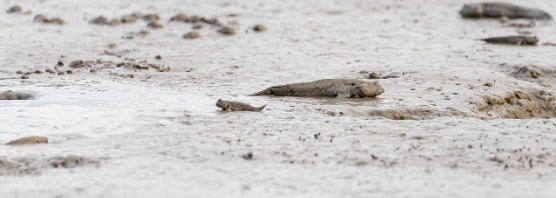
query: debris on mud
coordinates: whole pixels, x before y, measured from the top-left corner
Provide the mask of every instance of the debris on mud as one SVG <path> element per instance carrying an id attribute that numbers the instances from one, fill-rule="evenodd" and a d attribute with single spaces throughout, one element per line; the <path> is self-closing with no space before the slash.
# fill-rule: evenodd
<path id="1" fill-rule="evenodd" d="M 39 14 L 34 17 L 34 22 L 48 24 L 54 24 L 61 25 L 65 24 L 65 21 L 59 18 L 54 18 L 50 19 L 43 15 Z"/>
<path id="2" fill-rule="evenodd" d="M 401 75 L 402 77 L 402 72 L 397 72 L 379 71 L 375 71 L 377 72 L 371 71 L 367 71 L 366 70 L 358 72 L 361 73 L 365 75 L 365 78 L 370 79 L 382 79 L 395 78 L 399 78 Z"/>

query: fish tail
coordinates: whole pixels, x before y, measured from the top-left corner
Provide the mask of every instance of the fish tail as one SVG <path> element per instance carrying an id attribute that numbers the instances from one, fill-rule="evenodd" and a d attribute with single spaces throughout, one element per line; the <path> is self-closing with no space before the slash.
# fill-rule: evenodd
<path id="1" fill-rule="evenodd" d="M 249 95 L 251 96 L 255 96 L 266 95 L 270 95 L 271 92 L 270 89 L 267 89 L 263 90 L 259 92 Z"/>
<path id="2" fill-rule="evenodd" d="M 259 112 L 260 112 L 267 106 L 265 105 L 264 105 L 261 107 L 255 109 Z"/>

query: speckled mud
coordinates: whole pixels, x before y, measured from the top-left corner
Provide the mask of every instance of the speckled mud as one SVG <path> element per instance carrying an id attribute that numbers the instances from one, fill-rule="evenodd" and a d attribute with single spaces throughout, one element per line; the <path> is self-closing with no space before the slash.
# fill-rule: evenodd
<path id="1" fill-rule="evenodd" d="M 541 43 L 556 42 L 556 23 L 549 21 L 537 21 L 534 27 L 513 27 L 494 19 L 465 19 L 458 13 L 464 3 L 477 3 L 452 0 L 384 1 L 380 0 L 362 1 L 150 1 L 8 0 L 0 3 L 0 10 L 6 11 L 16 5 L 22 6 L 22 13 L 0 13 L 0 92 L 11 91 L 33 94 L 33 100 L 0 100 L 0 170 L 7 174 L 0 175 L 0 196 L 11 197 L 554 197 L 556 190 L 556 136 L 554 64 L 555 47 Z M 380 82 L 386 92 L 374 98 L 254 97 L 248 95 L 272 86 L 336 78 L 373 79 Z M 520 32 L 539 37 L 539 45 L 524 46 L 488 44 L 474 39 L 514 35 Z M 256 105 L 268 104 L 262 112 L 223 112 L 214 104 L 219 98 Z M 556 10 L 556 3 L 550 0 L 523 1 L 509 0 L 508 2 L 551 12 Z M 10 141 L 29 136 L 48 137 L 48 144 L 3 145 Z M 37 23 L 32 19 L 39 14 L 46 17 L 63 19 L 64 25 Z M 100 16 L 107 18 L 100 25 L 88 23 Z M 95 162 L 77 165 L 80 159 L 89 159 Z M 188 16 L 172 20 L 178 13 Z M 152 26 L 147 25 L 154 21 L 163 26 Z M 114 18 L 122 23 L 109 25 Z"/>

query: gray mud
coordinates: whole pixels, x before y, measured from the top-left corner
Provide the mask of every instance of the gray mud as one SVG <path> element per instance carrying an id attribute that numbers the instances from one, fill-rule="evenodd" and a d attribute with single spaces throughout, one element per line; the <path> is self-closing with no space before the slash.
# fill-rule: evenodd
<path id="1" fill-rule="evenodd" d="M 553 197 L 556 192 L 556 120 L 554 113 L 553 76 L 555 47 L 547 45 L 525 46 L 487 44 L 473 39 L 516 34 L 517 28 L 507 27 L 498 20 L 465 20 L 458 13 L 464 2 L 452 0 L 410 1 L 294 1 L 188 1 L 105 0 L 93 1 L 52 0 L 47 1 L 7 0 L 0 7 L 4 12 L 17 4 L 25 11 L 32 10 L 33 14 L 1 13 L 0 26 L 0 89 L 35 94 L 34 100 L 0 100 L 0 142 L 5 143 L 22 137 L 37 136 L 48 137 L 49 144 L 0 145 L 0 170 L 11 174 L 0 176 L 0 195 L 11 197 L 491 197 Z M 324 79 L 369 79 L 372 73 L 386 91 L 375 98 L 359 98 L 253 97 L 248 95 L 275 85 L 308 82 Z M 222 112 L 214 103 L 220 98 L 256 105 L 268 104 L 262 112 Z M 541 43 L 556 41 L 556 30 L 552 22 L 538 20 L 535 26 L 518 30 L 539 37 Z M 556 10 L 556 4 L 549 0 L 528 1 L 528 6 L 549 11 Z M 77 163 L 79 159 L 65 161 L 64 157 L 74 154 L 103 163 Z M 103 15 L 107 19 L 101 26 L 88 22 Z M 44 22 L 54 18 L 64 19 L 63 26 Z M 146 27 L 152 20 L 162 25 L 158 30 Z M 112 19 L 120 19 L 121 25 L 107 25 Z M 39 14 L 45 17 L 35 23 L 32 18 Z M 180 12 L 188 16 L 172 21 Z M 253 28 L 263 23 L 266 30 Z M 198 34 L 182 37 L 193 31 Z"/>

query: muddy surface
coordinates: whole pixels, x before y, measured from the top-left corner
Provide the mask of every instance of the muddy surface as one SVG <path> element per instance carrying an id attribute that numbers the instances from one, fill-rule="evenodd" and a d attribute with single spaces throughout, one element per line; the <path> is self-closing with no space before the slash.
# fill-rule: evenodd
<path id="1" fill-rule="evenodd" d="M 16 173 L 0 175 L 0 194 L 15 197 L 181 197 L 327 197 L 493 197 L 551 197 L 555 194 L 556 176 L 556 121 L 554 107 L 553 59 L 556 47 L 548 45 L 523 46 L 490 44 L 474 39 L 513 35 L 519 31 L 539 38 L 541 43 L 556 42 L 555 22 L 537 20 L 535 26 L 519 28 L 505 25 L 519 22 L 511 19 L 502 24 L 498 18 L 475 20 L 460 17 L 459 11 L 465 2 L 452 0 L 412 1 L 202 1 L 71 1 L 67 0 L 33 1 L 9 0 L 0 5 L 0 10 L 6 11 L 17 5 L 33 14 L 3 12 L 0 21 L 1 57 L 0 92 L 12 91 L 33 94 L 33 100 L 0 100 L 0 142 L 4 143 L 24 137 L 35 136 L 48 137 L 49 144 L 0 145 L 0 171 Z M 376 79 L 386 91 L 374 98 L 253 97 L 248 95 L 272 86 L 337 78 L 360 79 Z M 269 104 L 262 112 L 223 112 L 214 104 L 219 98 L 256 105 Z M 552 0 L 537 0 L 522 5 L 551 12 L 556 6 Z M 108 19 L 101 25 L 88 23 L 100 15 Z M 50 24 L 54 18 L 63 19 L 63 25 Z M 112 19 L 120 19 L 121 25 L 107 25 Z M 159 29 L 148 28 L 152 22 L 162 25 Z M 199 34 L 188 39 L 183 36 L 194 31 Z M 103 163 L 82 163 L 84 158 Z M 255 30 L 262 23 L 267 31 Z"/>

